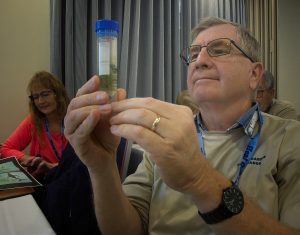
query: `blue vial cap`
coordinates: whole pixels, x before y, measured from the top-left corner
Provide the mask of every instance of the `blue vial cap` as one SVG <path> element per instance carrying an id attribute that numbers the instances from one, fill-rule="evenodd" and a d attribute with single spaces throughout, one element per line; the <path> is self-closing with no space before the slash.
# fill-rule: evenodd
<path id="1" fill-rule="evenodd" d="M 113 20 L 108 20 L 105 19 L 101 20 L 97 20 L 96 23 L 96 29 L 95 31 L 97 32 L 107 30 L 112 30 L 118 32 L 119 32 L 119 24 L 118 22 Z"/>

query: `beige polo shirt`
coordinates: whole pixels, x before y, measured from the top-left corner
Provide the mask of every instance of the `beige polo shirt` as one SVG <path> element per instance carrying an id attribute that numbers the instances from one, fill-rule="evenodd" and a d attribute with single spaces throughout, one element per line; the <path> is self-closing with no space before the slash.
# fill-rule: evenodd
<path id="1" fill-rule="evenodd" d="M 283 119 L 267 114 L 263 114 L 264 122 L 257 148 L 251 161 L 250 161 L 241 177 L 239 185 L 244 194 L 251 198 L 266 212 L 283 223 L 288 224 L 295 228 L 300 228 L 300 122 Z M 173 190 L 166 185 L 162 180 L 155 164 L 150 159 L 146 153 L 144 159 L 137 169 L 136 173 L 128 177 L 123 184 L 123 189 L 132 203 L 137 209 L 141 216 L 146 231 L 152 235 L 161 235 L 166 234 L 179 235 L 188 234 L 192 235 L 207 234 L 214 234 L 197 213 L 197 207 L 194 205 L 189 196 Z M 228 132 L 214 132 L 203 131 L 203 137 L 206 153 L 206 157 L 213 167 L 221 172 L 230 179 L 234 178 L 238 170 L 238 165 L 248 141 L 248 136 L 244 133 L 243 128 L 232 129 Z"/>

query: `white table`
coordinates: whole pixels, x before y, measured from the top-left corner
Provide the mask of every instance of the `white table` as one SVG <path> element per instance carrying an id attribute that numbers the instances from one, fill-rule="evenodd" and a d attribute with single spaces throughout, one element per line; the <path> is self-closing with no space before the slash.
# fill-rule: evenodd
<path id="1" fill-rule="evenodd" d="M 0 201 L 0 234 L 3 235 L 55 235 L 55 233 L 46 219 L 44 215 L 40 209 L 31 195 L 23 196 L 4 200 Z"/>

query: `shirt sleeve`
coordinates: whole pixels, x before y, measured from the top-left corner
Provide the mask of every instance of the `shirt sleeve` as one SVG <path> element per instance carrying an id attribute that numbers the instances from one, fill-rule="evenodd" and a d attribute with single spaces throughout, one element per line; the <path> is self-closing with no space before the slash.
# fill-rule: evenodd
<path id="1" fill-rule="evenodd" d="M 20 124 L 17 128 L 6 140 L 3 144 L 1 148 L 1 157 L 6 158 L 4 157 L 14 156 L 18 159 L 20 159 L 24 154 L 22 151 L 30 144 L 32 137 L 32 126 L 31 117 L 27 116 Z"/>
<path id="2" fill-rule="evenodd" d="M 279 205 L 279 217 L 280 221 L 292 227 L 300 229 L 299 217 L 300 217 L 300 155 L 300 124 L 296 121 L 291 121 L 289 126 L 287 126 L 284 138 L 280 147 L 281 156 L 278 163 L 278 174 L 276 179 L 278 183 Z"/>
<path id="3" fill-rule="evenodd" d="M 139 214 L 142 221 L 143 227 L 146 234 L 148 229 L 149 213 L 150 203 L 152 195 L 152 189 L 154 180 L 153 173 L 153 162 L 151 162 L 147 153 L 145 153 L 142 161 L 139 165 L 135 173 L 130 175 L 126 178 L 123 184 L 123 190 L 127 196 L 133 206 L 135 207 Z"/>

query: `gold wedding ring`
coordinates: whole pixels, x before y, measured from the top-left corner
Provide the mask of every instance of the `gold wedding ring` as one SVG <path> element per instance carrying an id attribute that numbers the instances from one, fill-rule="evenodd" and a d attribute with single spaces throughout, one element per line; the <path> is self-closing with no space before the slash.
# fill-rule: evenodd
<path id="1" fill-rule="evenodd" d="M 155 131 L 155 130 L 159 124 L 161 117 L 158 115 L 152 124 L 151 130 L 154 131 Z"/>

